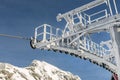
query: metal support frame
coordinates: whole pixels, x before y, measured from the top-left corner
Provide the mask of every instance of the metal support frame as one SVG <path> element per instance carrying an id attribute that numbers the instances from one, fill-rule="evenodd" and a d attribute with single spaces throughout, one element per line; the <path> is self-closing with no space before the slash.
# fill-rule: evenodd
<path id="1" fill-rule="evenodd" d="M 79 56 L 80 58 L 87 59 L 91 62 L 103 67 L 104 68 L 112 72 L 113 73 L 117 74 L 118 78 L 118 80 L 120 80 L 120 35 L 120 14 L 118 14 L 116 2 L 117 1 L 113 0 L 115 14 L 113 14 L 113 9 L 111 5 L 110 0 L 96 0 L 80 7 L 63 14 L 58 14 L 57 19 L 59 21 L 60 21 L 64 18 L 66 21 L 67 22 L 65 26 L 64 30 L 58 29 L 53 28 L 51 25 L 45 24 L 42 25 L 36 28 L 35 29 L 34 40 L 32 44 L 37 48 L 42 49 L 46 49 L 50 50 L 63 52 L 67 53 L 71 55 Z M 93 33 L 100 32 L 102 31 L 105 31 L 110 32 L 111 36 L 111 40 L 104 42 L 103 42 L 100 44 L 94 42 L 89 38 L 87 38 L 91 36 L 86 36 L 91 34 Z M 85 13 L 85 11 L 90 10 L 95 7 L 102 5 L 102 4 L 106 4 L 109 9 L 109 12 L 108 9 L 104 9 L 95 13 L 89 14 L 89 15 Z M 98 14 L 103 13 L 105 14 L 92 20 L 91 17 L 95 16 L 96 15 L 100 15 Z M 79 22 L 77 23 L 74 22 L 75 19 L 79 19 Z M 43 31 L 39 33 L 39 30 L 42 26 L 43 30 Z M 43 37 L 42 40 L 38 40 L 38 36 L 39 37 L 41 36 Z M 105 45 L 109 48 L 107 50 L 103 45 Z M 50 31 L 47 30 L 50 29 Z M 109 44 L 112 43 L 112 45 Z M 58 33 L 60 32 L 61 34 Z M 46 37 L 49 36 L 51 37 Z M 77 17 L 74 17 L 75 16 Z"/>
<path id="2" fill-rule="evenodd" d="M 81 28 L 82 29 L 87 28 L 87 25 L 97 22 L 102 19 L 106 18 L 110 16 L 113 16 L 113 12 L 110 0 L 96 0 L 94 1 L 82 6 L 68 12 L 63 14 L 59 13 L 57 17 L 57 20 L 60 21 L 63 19 L 65 19 L 67 23 L 64 30 L 64 34 L 69 30 L 71 32 L 75 32 L 77 31 L 73 29 L 77 26 Z M 90 14 L 86 14 L 85 11 L 91 10 L 96 7 L 102 6 L 103 4 L 107 6 L 105 7 L 107 8 L 100 11 Z M 115 0 L 113 0 L 114 6 L 116 13 L 117 15 L 118 13 L 117 8 Z M 95 16 L 102 14 L 100 13 L 104 13 L 104 15 L 102 15 L 99 17 L 93 20 L 92 19 L 91 17 L 97 17 Z M 75 21 L 73 20 L 77 19 L 80 21 L 76 23 L 75 22 Z M 109 9 L 107 9 L 108 6 Z M 74 17 L 75 16 L 77 17 Z"/>
<path id="3" fill-rule="evenodd" d="M 115 26 L 111 28 L 111 33 L 110 31 L 113 43 L 113 46 L 115 58 L 116 62 L 117 70 L 118 80 L 120 80 L 120 33 L 119 28 L 120 30 L 120 25 L 115 25 Z"/>
<path id="4" fill-rule="evenodd" d="M 107 0 L 96 0 L 94 1 L 80 7 L 70 11 L 64 14 L 59 14 L 61 13 L 58 14 L 57 19 L 59 21 L 61 21 L 61 19 L 68 15 L 73 15 L 77 13 L 86 11 L 87 10 L 100 5 L 104 3 L 106 3 Z"/>

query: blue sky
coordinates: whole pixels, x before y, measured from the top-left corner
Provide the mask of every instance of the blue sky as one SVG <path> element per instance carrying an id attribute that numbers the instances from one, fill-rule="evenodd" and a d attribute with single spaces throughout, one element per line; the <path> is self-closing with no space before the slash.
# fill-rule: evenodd
<path id="1" fill-rule="evenodd" d="M 47 23 L 60 28 L 64 28 L 65 22 L 58 22 L 56 21 L 56 17 L 58 13 L 63 13 L 73 9 L 91 1 L 94 1 L 92 0 L 0 0 L 0 33 L 8 34 L 13 35 L 17 35 L 21 36 L 30 37 L 34 35 L 34 28 L 45 23 Z M 110 80 L 111 74 L 112 73 L 110 73 L 104 69 L 100 68 L 100 67 L 90 63 L 89 61 L 85 61 L 78 58 L 73 57 L 69 55 L 57 53 L 55 53 L 51 51 L 50 52 L 46 51 L 42 51 L 38 49 L 33 50 L 30 46 L 29 43 L 29 41 L 22 40 L 9 38 L 5 37 L 0 37 L 0 62 L 4 62 L 9 63 L 14 65 L 23 67 L 27 66 L 35 59 L 43 61 L 45 61 L 58 67 L 64 70 L 72 72 L 74 74 L 79 75 L 82 79 L 83 80 Z M 116 1 L 119 2 L 119 1 L 120 0 Z"/>

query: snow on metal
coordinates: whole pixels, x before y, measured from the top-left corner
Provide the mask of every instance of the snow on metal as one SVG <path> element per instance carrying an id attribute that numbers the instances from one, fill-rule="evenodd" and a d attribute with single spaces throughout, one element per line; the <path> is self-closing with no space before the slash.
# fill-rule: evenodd
<path id="1" fill-rule="evenodd" d="M 117 38 L 119 33 L 120 23 L 120 14 L 118 13 L 117 6 L 115 0 L 96 0 L 87 4 L 65 13 L 63 14 L 59 13 L 57 17 L 57 20 L 60 21 L 63 19 L 67 22 L 66 23 L 64 30 L 58 29 L 60 28 L 55 28 L 50 25 L 46 24 L 44 24 L 35 28 L 35 34 L 31 41 L 31 45 L 33 48 L 44 49 L 62 52 L 67 54 L 74 55 L 74 56 L 89 60 L 89 61 L 102 67 L 105 68 L 110 71 L 114 74 L 117 74 L 118 78 L 118 80 L 120 80 L 120 48 L 119 50 L 120 43 L 119 45 L 120 38 Z M 107 41 L 103 41 L 99 44 L 92 41 L 90 34 L 92 34 L 97 32 L 101 32 L 104 31 L 110 33 L 111 39 L 112 40 Z M 102 6 L 104 5 L 103 9 L 100 10 L 93 13 L 90 13 L 90 10 L 94 10 L 94 8 L 98 9 L 101 5 Z M 103 46 L 107 46 L 107 48 L 105 47 Z"/>

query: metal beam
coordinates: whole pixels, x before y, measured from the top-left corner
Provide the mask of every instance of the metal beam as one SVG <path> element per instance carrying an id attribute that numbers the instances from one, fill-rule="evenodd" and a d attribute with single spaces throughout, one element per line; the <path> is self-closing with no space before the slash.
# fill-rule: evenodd
<path id="1" fill-rule="evenodd" d="M 106 2 L 108 0 L 96 0 L 94 1 L 93 1 L 87 4 L 77 8 L 66 13 L 62 14 L 58 14 L 57 19 L 59 22 L 60 20 L 61 19 L 65 17 L 65 16 L 77 14 L 77 13 L 82 12 L 89 9 L 93 8 L 102 4 Z"/>

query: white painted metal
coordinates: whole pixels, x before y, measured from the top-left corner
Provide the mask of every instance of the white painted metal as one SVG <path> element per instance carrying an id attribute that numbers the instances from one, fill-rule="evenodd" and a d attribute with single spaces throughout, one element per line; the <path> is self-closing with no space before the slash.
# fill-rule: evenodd
<path id="1" fill-rule="evenodd" d="M 46 26 L 48 25 L 44 24 L 43 27 L 44 25 L 44 29 L 43 38 L 43 42 L 47 41 L 46 40 Z"/>
<path id="2" fill-rule="evenodd" d="M 116 14 L 118 14 L 117 5 L 116 4 L 116 0 L 113 0 L 114 5 Z"/>
<path id="3" fill-rule="evenodd" d="M 110 0 L 106 0 L 108 1 L 108 5 L 110 10 L 110 14 L 113 15 L 112 8 L 111 7 Z"/>
<path id="4" fill-rule="evenodd" d="M 50 26 L 52 25 L 44 24 L 36 28 L 35 29 L 35 33 L 32 45 L 36 48 L 43 49 L 51 50 L 55 51 L 64 52 L 64 53 L 77 56 L 81 58 L 90 60 L 91 62 L 103 67 L 104 68 L 105 68 L 113 73 L 117 74 L 118 76 L 118 80 L 120 80 L 120 44 L 118 43 L 118 39 L 120 42 L 120 39 L 116 37 L 118 37 L 117 30 L 115 30 L 116 26 L 119 27 L 120 25 L 120 14 L 118 14 L 117 8 L 115 0 L 112 1 L 114 5 L 114 8 L 112 8 L 111 4 L 109 0 L 96 0 L 80 7 L 70 11 L 64 14 L 60 14 L 57 16 L 57 20 L 59 21 L 63 19 L 65 19 L 67 23 L 66 24 L 64 30 L 57 28 Z M 91 40 L 89 35 L 93 33 L 100 32 L 102 31 L 105 31 L 110 33 L 111 36 L 111 40 L 107 41 L 102 41 L 101 44 L 96 43 Z M 91 10 L 96 7 L 103 5 L 103 4 L 106 5 L 107 8 L 105 8 L 100 11 L 90 14 L 86 13 L 87 10 Z M 93 19 L 91 18 L 97 16 L 95 15 L 99 15 L 101 16 L 94 18 L 96 19 Z M 113 10 L 111 9 L 115 9 L 114 11 L 117 13 L 113 14 Z M 75 22 L 76 19 L 78 19 L 78 22 Z M 107 48 L 105 47 L 104 46 L 104 45 L 108 47 Z M 43 29 L 43 31 L 39 31 Z M 102 13 L 103 15 L 100 14 Z"/>
<path id="5" fill-rule="evenodd" d="M 73 15 L 77 13 L 85 11 L 92 8 L 100 5 L 104 3 L 106 3 L 107 0 L 96 0 L 94 1 L 80 7 L 70 11 L 64 14 L 60 14 L 60 12 L 58 16 L 57 15 L 57 20 L 60 21 L 62 21 L 60 20 L 66 16 L 71 15 Z"/>
<path id="6" fill-rule="evenodd" d="M 118 77 L 120 80 L 120 32 L 116 29 L 119 29 L 120 27 L 120 25 L 115 25 L 115 26 L 111 28 L 111 35 L 113 43 L 113 46 L 115 58 L 116 62 L 117 70 Z"/>

